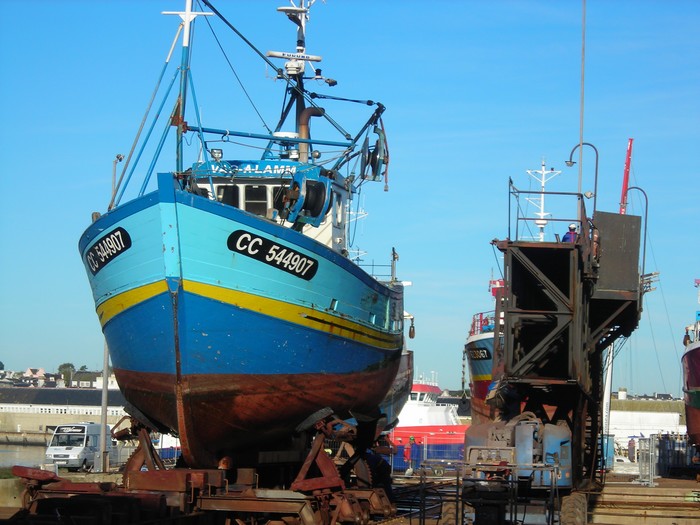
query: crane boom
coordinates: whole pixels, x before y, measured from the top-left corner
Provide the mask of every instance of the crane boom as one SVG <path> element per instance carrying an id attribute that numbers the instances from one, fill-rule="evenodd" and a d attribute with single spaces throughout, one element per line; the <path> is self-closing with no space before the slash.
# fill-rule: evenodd
<path id="1" fill-rule="evenodd" d="M 626 214 L 627 202 L 627 195 L 629 180 L 629 176 L 632 152 L 633 140 L 635 139 L 631 138 L 628 141 L 624 171 L 619 214 Z"/>

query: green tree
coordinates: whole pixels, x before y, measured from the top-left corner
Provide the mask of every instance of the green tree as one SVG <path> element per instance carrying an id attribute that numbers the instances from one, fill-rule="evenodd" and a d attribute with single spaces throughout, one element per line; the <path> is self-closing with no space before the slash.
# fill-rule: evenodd
<path id="1" fill-rule="evenodd" d="M 58 372 L 63 378 L 66 385 L 69 385 L 72 377 L 72 375 L 75 371 L 75 366 L 71 363 L 64 363 L 58 366 Z"/>
<path id="2" fill-rule="evenodd" d="M 1 360 L 0 363 L 0 371 L 4 371 L 5 367 L 4 368 L 4 364 Z"/>
<path id="3" fill-rule="evenodd" d="M 82 371 L 87 371 L 88 369 L 89 368 L 85 365 L 82 365 L 79 370 Z"/>

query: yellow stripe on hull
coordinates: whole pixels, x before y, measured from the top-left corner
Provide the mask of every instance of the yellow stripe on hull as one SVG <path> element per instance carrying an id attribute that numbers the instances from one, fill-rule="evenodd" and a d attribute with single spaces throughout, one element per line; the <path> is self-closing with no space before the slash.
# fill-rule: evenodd
<path id="1" fill-rule="evenodd" d="M 182 287 L 187 292 L 252 311 L 257 312 L 299 325 L 322 331 L 348 339 L 384 349 L 395 349 L 400 347 L 401 334 L 387 334 L 369 327 L 310 308 L 256 295 L 212 285 L 185 280 Z M 123 311 L 137 304 L 168 291 L 168 286 L 164 280 L 130 290 L 111 298 L 100 305 L 97 309 L 98 316 L 103 327 L 111 319 Z"/>
<path id="2" fill-rule="evenodd" d="M 100 321 L 103 327 L 107 322 L 120 313 L 144 301 L 168 291 L 168 287 L 166 281 L 158 281 L 122 293 L 109 299 L 98 306 L 96 310 Z"/>

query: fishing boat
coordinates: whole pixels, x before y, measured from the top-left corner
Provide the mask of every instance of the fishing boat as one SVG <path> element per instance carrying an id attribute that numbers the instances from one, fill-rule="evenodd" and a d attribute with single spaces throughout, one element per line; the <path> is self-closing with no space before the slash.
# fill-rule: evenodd
<path id="1" fill-rule="evenodd" d="M 685 350 L 681 360 L 682 364 L 684 401 L 685 407 L 687 432 L 690 443 L 700 446 L 700 311 L 697 311 L 694 323 L 686 327 L 683 343 Z M 695 287 L 700 286 L 700 280 L 695 280 Z"/>
<path id="2" fill-rule="evenodd" d="M 323 76 L 318 64 L 322 57 L 306 53 L 306 26 L 312 1 L 302 1 L 277 9 L 294 23 L 294 50 L 261 52 L 207 0 L 208 12 L 195 12 L 189 0 L 183 12 L 166 13 L 182 19 L 175 40 L 182 43 L 180 66 L 171 66 L 172 46 L 162 73 L 176 68 L 159 106 L 153 105 L 153 125 L 144 126 L 130 153 L 114 160 L 113 195 L 105 213 L 93 213 L 93 221 L 80 238 L 79 246 L 116 378 L 127 402 L 127 411 L 149 428 L 178 436 L 185 465 L 194 468 L 213 468 L 234 458 L 238 465 L 256 461 L 262 451 L 287 450 L 296 434 L 330 411 L 339 418 L 370 422 L 380 420 L 379 407 L 394 383 L 402 356 L 404 319 L 403 286 L 396 276 L 396 253 L 392 250 L 391 275 L 379 278 L 366 272 L 353 257 L 349 231 L 357 194 L 372 182 L 386 181 L 389 156 L 380 103 L 327 94 L 338 82 Z M 267 132 L 241 130 L 215 120 L 231 113 L 205 104 L 192 79 L 216 75 L 215 88 L 228 94 L 234 90 L 223 84 L 225 66 L 215 70 L 209 49 L 200 57 L 191 46 L 194 24 L 202 18 L 208 23 L 200 28 L 214 31 L 216 22 L 233 31 L 261 62 L 258 74 L 275 72 L 266 82 L 282 92 L 282 104 L 275 103 L 275 115 L 269 122 L 264 108 L 255 106 Z M 331 116 L 331 107 L 350 103 L 355 109 L 343 113 L 357 129 L 351 134 Z M 164 116 L 166 122 L 153 150 L 144 146 Z M 174 148 L 170 161 L 161 153 L 170 134 Z M 258 94 L 258 87 L 244 93 L 253 102 Z M 151 152 L 146 167 L 137 162 Z M 206 36 L 205 30 L 197 35 L 198 46 Z M 233 63 L 233 57 L 224 55 L 224 65 Z M 236 72 L 235 84 L 247 78 Z M 124 160 L 119 178 L 115 167 Z"/>
<path id="3" fill-rule="evenodd" d="M 495 337 L 500 331 L 500 323 L 497 318 L 495 309 L 474 314 L 472 320 L 464 349 L 463 358 L 467 360 L 470 379 L 469 385 L 471 393 L 471 415 L 473 424 L 485 423 L 491 419 L 491 410 L 486 401 L 492 381 L 494 354 Z M 502 279 L 490 279 L 489 289 L 492 296 L 496 301 L 503 288 L 504 283 Z"/>

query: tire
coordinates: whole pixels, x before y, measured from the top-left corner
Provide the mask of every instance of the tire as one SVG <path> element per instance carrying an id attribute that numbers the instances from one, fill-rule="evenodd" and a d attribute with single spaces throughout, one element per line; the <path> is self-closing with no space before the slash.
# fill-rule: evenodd
<path id="1" fill-rule="evenodd" d="M 587 525 L 587 498 L 585 494 L 580 492 L 574 492 L 567 496 L 563 497 L 561 502 L 560 519 L 560 525 Z"/>
<path id="2" fill-rule="evenodd" d="M 452 501 L 442 502 L 440 525 L 456 525 L 457 521 L 456 522 L 457 504 Z"/>

